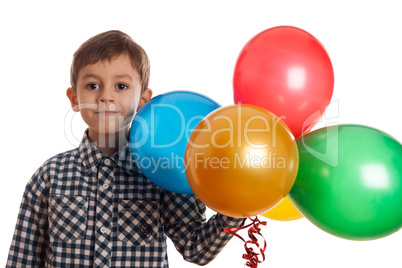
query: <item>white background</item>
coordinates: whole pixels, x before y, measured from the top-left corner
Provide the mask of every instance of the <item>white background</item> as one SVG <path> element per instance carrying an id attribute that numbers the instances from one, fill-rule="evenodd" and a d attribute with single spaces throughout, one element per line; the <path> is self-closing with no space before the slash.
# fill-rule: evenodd
<path id="1" fill-rule="evenodd" d="M 402 20 L 400 4 L 396 1 L 301 1 L 295 0 L 255 1 L 69 1 L 3 1 L 0 5 L 0 32 L 1 160 L 1 176 L 0 199 L 1 210 L 0 233 L 0 266 L 5 264 L 24 187 L 35 170 L 49 157 L 77 146 L 85 128 L 79 116 L 72 116 L 65 91 L 69 84 L 69 71 L 72 55 L 79 45 L 90 37 L 106 30 L 119 29 L 131 35 L 147 52 L 151 61 L 151 86 L 155 95 L 174 90 L 188 90 L 202 93 L 225 105 L 232 105 L 232 74 L 238 54 L 247 41 L 262 30 L 279 25 L 292 25 L 308 31 L 323 43 L 331 57 L 335 74 L 335 86 L 333 98 L 336 103 L 337 122 L 368 125 L 383 130 L 401 141 L 402 137 L 400 96 L 402 71 Z M 268 244 L 266 261 L 260 267 L 401 267 L 402 232 L 398 232 L 385 238 L 367 242 L 355 242 L 334 237 L 318 229 L 305 219 L 291 222 L 269 221 L 263 232 Z M 206 267 L 243 267 L 243 243 L 237 238 L 233 238 L 216 259 Z M 183 261 L 173 246 L 169 244 L 170 267 L 196 267 Z M 65 117 L 69 123 L 72 127 L 65 128 Z"/>

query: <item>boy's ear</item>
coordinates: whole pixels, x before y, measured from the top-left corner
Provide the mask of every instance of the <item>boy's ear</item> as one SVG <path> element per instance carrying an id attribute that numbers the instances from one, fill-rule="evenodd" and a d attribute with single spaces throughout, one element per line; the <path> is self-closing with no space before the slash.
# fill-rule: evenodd
<path id="1" fill-rule="evenodd" d="M 78 99 L 75 91 L 74 91 L 72 87 L 68 88 L 66 93 L 68 98 L 69 98 L 71 105 L 72 109 L 74 112 L 78 112 L 79 110 Z"/>
<path id="2" fill-rule="evenodd" d="M 145 89 L 143 93 L 142 92 L 141 97 L 138 109 L 137 108 L 137 112 L 145 103 L 151 99 L 153 93 L 151 89 L 147 88 L 149 89 Z"/>

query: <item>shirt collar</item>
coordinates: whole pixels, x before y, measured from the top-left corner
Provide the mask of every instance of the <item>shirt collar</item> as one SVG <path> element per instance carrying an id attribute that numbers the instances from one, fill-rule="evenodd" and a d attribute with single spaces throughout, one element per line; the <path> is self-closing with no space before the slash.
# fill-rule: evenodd
<path id="1" fill-rule="evenodd" d="M 88 130 L 86 130 L 84 134 L 81 142 L 78 148 L 79 155 L 85 168 L 90 172 L 97 171 L 98 166 L 102 160 L 108 158 L 121 168 L 126 172 L 133 175 L 137 172 L 138 167 L 133 158 L 130 147 L 130 143 L 128 142 L 117 152 L 109 157 L 96 147 L 96 144 L 91 141 L 88 136 Z"/>

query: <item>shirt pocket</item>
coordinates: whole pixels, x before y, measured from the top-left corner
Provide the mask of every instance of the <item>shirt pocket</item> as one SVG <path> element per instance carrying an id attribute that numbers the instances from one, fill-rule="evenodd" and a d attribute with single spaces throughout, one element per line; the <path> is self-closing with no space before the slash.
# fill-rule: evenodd
<path id="1" fill-rule="evenodd" d="M 88 203 L 86 197 L 78 196 L 66 196 L 56 195 L 50 197 L 49 206 L 49 235 L 57 240 L 68 241 L 84 238 L 85 233 L 87 224 L 87 217 Z"/>
<path id="2" fill-rule="evenodd" d="M 136 201 L 124 200 L 120 200 L 118 207 L 118 239 L 126 243 L 136 246 L 141 246 L 149 244 L 159 240 L 159 220 L 160 216 L 159 209 L 159 203 L 152 201 L 146 201 L 140 200 Z"/>

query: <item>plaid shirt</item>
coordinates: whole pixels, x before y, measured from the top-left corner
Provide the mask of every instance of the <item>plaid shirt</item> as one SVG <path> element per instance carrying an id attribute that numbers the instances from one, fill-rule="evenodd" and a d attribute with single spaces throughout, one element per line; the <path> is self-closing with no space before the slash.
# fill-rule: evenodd
<path id="1" fill-rule="evenodd" d="M 6 267 L 168 267 L 166 235 L 173 241 L 177 249 L 183 256 L 185 260 L 199 264 L 206 264 L 216 256 L 233 235 L 222 232 L 222 227 L 240 226 L 244 223 L 244 219 L 236 219 L 217 214 L 205 222 L 205 206 L 193 195 L 176 194 L 162 189 L 151 182 L 141 173 L 133 159 L 128 144 L 115 154 L 109 157 L 104 154 L 90 142 L 86 132 L 79 147 L 53 157 L 46 161 L 36 172 L 27 185 L 23 197 Z"/>

